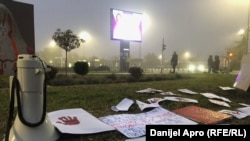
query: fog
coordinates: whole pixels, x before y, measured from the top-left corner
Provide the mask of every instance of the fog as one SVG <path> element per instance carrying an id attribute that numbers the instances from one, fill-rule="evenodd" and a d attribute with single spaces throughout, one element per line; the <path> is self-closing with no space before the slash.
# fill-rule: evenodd
<path id="1" fill-rule="evenodd" d="M 71 53 L 78 53 L 80 56 L 84 54 L 88 57 L 96 56 L 108 59 L 115 56 L 119 56 L 120 45 L 119 41 L 110 40 L 110 8 L 114 8 L 142 13 L 147 19 L 143 27 L 142 43 L 130 42 L 130 57 L 135 58 L 139 58 L 151 53 L 157 55 L 161 54 L 162 41 L 163 37 L 167 47 L 164 53 L 165 59 L 170 59 L 173 52 L 176 51 L 181 57 L 185 52 L 189 52 L 192 57 L 203 61 L 207 59 L 209 54 L 222 56 L 226 53 L 225 49 L 232 46 L 241 38 L 237 33 L 241 28 L 246 29 L 247 25 L 248 7 L 247 0 L 159 0 L 155 1 L 149 0 L 88 0 L 77 0 L 73 1 L 63 0 L 16 0 L 24 2 L 34 4 L 35 28 L 35 47 L 36 51 L 42 51 L 45 47 L 49 47 L 49 43 L 54 32 L 59 28 L 63 30 L 70 29 L 76 34 L 84 31 L 89 34 L 89 39 L 79 48 L 72 51 Z"/>

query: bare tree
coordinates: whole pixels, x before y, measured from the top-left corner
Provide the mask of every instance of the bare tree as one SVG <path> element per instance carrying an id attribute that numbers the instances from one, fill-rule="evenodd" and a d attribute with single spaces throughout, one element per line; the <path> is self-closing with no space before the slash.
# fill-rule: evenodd
<path id="1" fill-rule="evenodd" d="M 65 61 L 65 73 L 67 76 L 67 58 L 68 60 L 67 56 L 68 52 L 69 52 L 73 49 L 80 47 L 81 43 L 84 43 L 85 41 L 85 40 L 80 38 L 76 35 L 70 30 L 69 29 L 65 31 L 61 31 L 61 29 L 57 29 L 53 36 L 52 37 L 52 38 L 60 48 L 64 49 L 65 51 L 66 56 Z"/>

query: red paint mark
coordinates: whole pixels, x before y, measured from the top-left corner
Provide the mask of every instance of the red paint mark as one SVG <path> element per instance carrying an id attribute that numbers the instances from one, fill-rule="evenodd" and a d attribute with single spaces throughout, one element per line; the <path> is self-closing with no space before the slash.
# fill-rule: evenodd
<path id="1" fill-rule="evenodd" d="M 58 123 L 66 125 L 75 125 L 80 124 L 80 121 L 76 118 L 78 117 L 72 116 L 74 117 L 67 116 L 63 116 L 58 118 L 60 120 L 55 123 Z"/>

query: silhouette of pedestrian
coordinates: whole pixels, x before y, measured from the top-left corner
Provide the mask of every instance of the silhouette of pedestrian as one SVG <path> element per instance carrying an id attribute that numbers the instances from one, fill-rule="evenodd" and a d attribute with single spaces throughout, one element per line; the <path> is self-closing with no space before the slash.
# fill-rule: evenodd
<path id="1" fill-rule="evenodd" d="M 209 55 L 209 57 L 207 61 L 208 65 L 207 63 L 208 67 L 208 73 L 211 73 L 213 68 L 213 56 L 211 55 Z"/>
<path id="2" fill-rule="evenodd" d="M 174 50 L 174 52 L 171 59 L 172 73 L 175 73 L 176 67 L 178 63 L 178 56 L 176 52 Z"/>
<path id="3" fill-rule="evenodd" d="M 218 73 L 219 69 L 220 60 L 218 55 L 215 55 L 214 60 L 214 65 L 213 63 L 214 67 L 213 65 L 213 71 L 214 73 Z"/>

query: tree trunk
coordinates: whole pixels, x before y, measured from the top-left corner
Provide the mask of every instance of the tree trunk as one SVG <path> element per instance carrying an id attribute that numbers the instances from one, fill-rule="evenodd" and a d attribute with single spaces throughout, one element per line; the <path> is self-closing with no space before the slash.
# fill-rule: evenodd
<path id="1" fill-rule="evenodd" d="M 64 51 L 66 51 L 65 54 L 66 52 L 65 65 L 65 74 L 67 77 L 67 50 Z"/>

